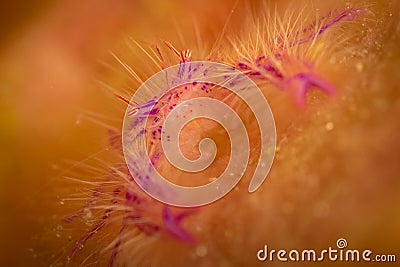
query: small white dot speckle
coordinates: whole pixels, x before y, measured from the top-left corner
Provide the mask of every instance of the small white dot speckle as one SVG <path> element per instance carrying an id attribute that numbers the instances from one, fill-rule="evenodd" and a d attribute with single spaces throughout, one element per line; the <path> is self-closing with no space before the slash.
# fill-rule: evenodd
<path id="1" fill-rule="evenodd" d="M 331 122 L 327 122 L 329 123 L 326 123 L 325 127 L 327 131 L 329 131 L 333 130 L 334 126 L 335 125 Z"/>
<path id="2" fill-rule="evenodd" d="M 201 245 L 197 247 L 196 250 L 196 255 L 200 257 L 203 257 L 207 255 L 207 247 L 205 245 Z"/>

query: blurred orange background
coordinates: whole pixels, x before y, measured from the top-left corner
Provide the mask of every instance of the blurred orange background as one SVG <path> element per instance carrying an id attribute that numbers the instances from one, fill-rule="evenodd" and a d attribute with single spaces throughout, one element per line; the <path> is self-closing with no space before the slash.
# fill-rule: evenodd
<path id="1" fill-rule="evenodd" d="M 32 251 L 35 241 L 35 235 L 40 235 L 44 230 L 43 226 L 51 213 L 52 201 L 56 200 L 53 190 L 54 179 L 59 176 L 58 163 L 65 159 L 81 159 L 100 149 L 104 143 L 104 130 L 92 124 L 77 125 L 82 109 L 96 111 L 103 105 L 107 109 L 110 99 L 94 80 L 101 74 L 99 61 L 105 57 L 119 39 L 127 34 L 137 36 L 146 40 L 163 37 L 168 38 L 164 33 L 175 27 L 170 14 L 178 16 L 175 21 L 184 22 L 192 21 L 189 10 L 206 11 L 202 14 L 212 15 L 214 11 L 201 3 L 180 1 L 170 4 L 166 1 L 98 1 L 63 1 L 59 2 L 47 1 L 14 1 L 2 6 L 0 20 L 0 79 L 2 86 L 0 93 L 1 148 L 0 153 L 0 191 L 2 216 L 0 216 L 1 245 L 0 252 L 0 262 L 2 266 L 32 266 L 41 262 L 35 262 Z"/>
<path id="2" fill-rule="evenodd" d="M 108 114 L 120 124 L 123 116 L 119 100 L 97 83 L 98 78 L 112 79 L 103 62 L 110 58 L 109 51 L 118 50 L 125 37 L 131 36 L 140 41 L 157 42 L 162 38 L 177 43 L 184 43 L 179 37 L 179 32 L 193 36 L 193 26 L 196 20 L 202 22 L 201 32 L 207 39 L 208 44 L 215 40 L 235 4 L 234 0 L 214 1 L 157 1 L 137 0 L 107 1 L 103 0 L 73 1 L 16 1 L 2 7 L 0 19 L 0 80 L 3 87 L 0 91 L 0 120 L 2 124 L 0 135 L 0 201 L 2 213 L 0 217 L 0 266 L 47 266 L 46 255 L 57 246 L 56 242 L 42 243 L 40 235 L 53 234 L 52 229 L 59 218 L 51 218 L 58 208 L 61 196 L 56 188 L 57 180 L 62 174 L 65 167 L 62 162 L 79 161 L 103 149 L 108 142 L 105 127 L 81 119 L 86 112 Z M 389 221 L 391 231 L 398 218 L 393 214 L 394 220 L 378 218 L 375 225 L 380 227 L 383 219 Z M 391 206 L 387 213 L 393 212 Z"/>
<path id="3" fill-rule="evenodd" d="M 0 101 L 1 111 L 0 190 L 2 216 L 0 218 L 1 243 L 0 248 L 0 265 L 5 266 L 31 266 L 44 264 L 39 260 L 35 261 L 37 243 L 38 236 L 43 233 L 55 201 L 54 180 L 61 174 L 59 163 L 67 159 L 79 160 L 102 148 L 105 142 L 104 128 L 90 123 L 80 123 L 79 117 L 83 109 L 96 112 L 109 109 L 114 100 L 95 81 L 102 73 L 101 61 L 122 37 L 133 36 L 146 40 L 168 39 L 167 34 L 179 24 L 183 30 L 188 23 L 193 28 L 193 16 L 200 13 L 208 17 L 216 17 L 220 15 L 225 16 L 233 5 L 233 1 L 220 2 L 218 10 L 199 2 L 176 1 L 172 3 L 165 1 L 156 2 L 143 0 L 131 1 L 66 1 L 56 2 L 43 0 L 41 1 L 14 1 L 2 6 L 0 20 L 0 78 L 2 86 Z"/>

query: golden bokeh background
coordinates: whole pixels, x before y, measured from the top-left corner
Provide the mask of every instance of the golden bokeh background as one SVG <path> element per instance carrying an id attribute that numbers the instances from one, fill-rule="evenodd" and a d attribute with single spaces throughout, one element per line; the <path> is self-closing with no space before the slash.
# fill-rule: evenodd
<path id="1" fill-rule="evenodd" d="M 196 23 L 201 24 L 199 28 L 207 46 L 211 45 L 221 31 L 236 1 L 229 0 L 187 1 L 182 0 L 168 1 L 127 0 L 117 1 L 96 0 L 80 1 L 52 1 L 42 0 L 33 2 L 17 0 L 2 6 L 0 20 L 0 105 L 1 109 L 0 118 L 1 125 L 0 140 L 0 238 L 0 266 L 47 266 L 51 261 L 45 259 L 58 244 L 56 240 L 43 243 L 42 235 L 54 234 L 55 220 L 52 216 L 58 213 L 60 199 L 58 181 L 73 160 L 78 162 L 103 149 L 108 142 L 105 127 L 84 119 L 86 113 L 110 114 L 117 126 L 123 116 L 118 100 L 96 81 L 100 78 L 106 80 L 117 80 L 104 65 L 110 57 L 109 51 L 119 50 L 127 35 L 140 41 L 154 43 L 162 38 L 172 42 L 183 43 L 180 35 L 194 36 L 193 28 Z M 386 234 L 371 233 L 371 238 L 382 243 L 378 247 L 384 247 L 385 242 L 392 248 L 398 245 L 399 230 L 391 233 L 400 219 L 393 211 L 398 210 L 398 203 L 393 203 L 380 209 L 387 218 L 370 217 L 370 210 L 365 211 L 366 217 L 370 218 L 371 229 L 388 228 L 382 230 Z M 400 161 L 398 151 L 387 150 L 391 160 L 378 162 L 380 167 L 376 171 L 383 170 L 386 162 L 391 169 L 384 170 L 388 177 L 383 177 L 385 185 L 378 188 L 384 190 L 391 188 L 390 197 L 398 191 L 397 170 L 394 161 Z M 385 191 L 379 191 L 377 196 L 386 204 L 390 201 L 400 199 L 395 197 L 384 199 Z M 393 125 L 387 131 L 399 128 L 392 117 L 387 121 Z M 395 84 L 397 78 L 392 75 L 388 81 L 388 86 Z M 399 140 L 399 133 L 390 135 L 391 140 Z M 232 23 L 240 24 L 240 13 Z M 380 240 L 392 234 L 393 240 Z M 398 62 L 393 62 L 392 67 L 398 66 Z M 239 1 L 239 5 L 245 5 L 243 1 Z M 360 190 L 358 196 L 365 194 Z M 392 98 L 398 98 L 398 92 Z M 354 228 L 354 235 L 359 234 Z M 397 143 L 393 148 L 399 148 Z"/>
<path id="2" fill-rule="evenodd" d="M 34 2 L 24 1 L 11 1 L 1 8 L 0 37 L 0 80 L 2 85 L 0 102 L 1 110 L 0 190 L 1 204 L 0 228 L 2 243 L 0 247 L 0 262 L 2 266 L 27 266 L 42 265 L 41 260 L 35 260 L 35 256 L 42 257 L 31 251 L 37 246 L 38 236 L 46 232 L 46 222 L 57 207 L 51 202 L 57 199 L 54 181 L 62 174 L 59 164 L 65 160 L 80 160 L 101 149 L 106 141 L 104 128 L 90 123 L 79 123 L 80 114 L 85 110 L 98 112 L 109 108 L 112 100 L 96 82 L 103 69 L 100 63 L 116 45 L 117 41 L 127 36 L 138 36 L 139 40 L 158 40 L 162 38 L 168 39 L 171 32 L 176 37 L 177 24 L 182 29 L 193 27 L 193 16 L 208 18 L 225 17 L 233 5 L 233 1 L 220 1 L 215 7 L 215 3 L 176 1 L 160 1 L 156 2 L 142 0 L 124 1 L 64 1 L 56 2 L 43 0 Z"/>

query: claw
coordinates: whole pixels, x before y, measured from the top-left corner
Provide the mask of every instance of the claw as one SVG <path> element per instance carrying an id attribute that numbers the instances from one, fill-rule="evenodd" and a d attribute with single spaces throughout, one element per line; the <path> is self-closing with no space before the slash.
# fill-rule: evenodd
<path id="1" fill-rule="evenodd" d="M 182 213 L 176 216 L 171 213 L 170 209 L 166 206 L 163 209 L 163 216 L 164 224 L 167 229 L 171 235 L 185 242 L 190 243 L 194 243 L 195 241 L 194 237 L 181 227 L 181 223 L 184 218 L 190 214 L 186 213 Z"/>
<path id="2" fill-rule="evenodd" d="M 299 73 L 287 79 L 287 85 L 289 89 L 293 95 L 297 106 L 301 108 L 304 107 L 306 100 L 306 96 L 307 92 L 313 88 L 316 88 L 327 94 L 332 96 L 336 94 L 336 90 L 334 88 L 329 82 L 317 75 L 312 73 Z"/>

